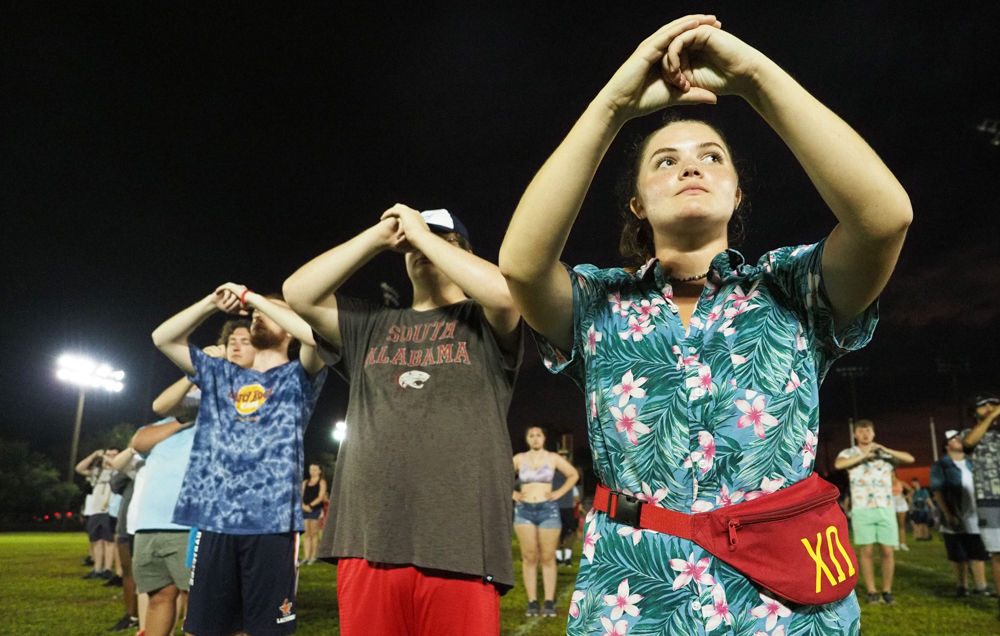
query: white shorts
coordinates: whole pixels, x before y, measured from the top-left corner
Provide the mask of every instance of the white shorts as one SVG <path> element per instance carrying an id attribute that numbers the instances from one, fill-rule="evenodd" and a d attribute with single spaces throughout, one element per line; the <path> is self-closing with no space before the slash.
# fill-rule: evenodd
<path id="1" fill-rule="evenodd" d="M 909 511 L 908 503 L 905 497 L 900 495 L 894 495 L 893 498 L 895 511 L 898 513 L 904 513 Z"/>
<path id="2" fill-rule="evenodd" d="M 995 554 L 1000 553 L 1000 507 L 987 507 L 983 506 L 978 508 L 978 513 L 980 529 L 980 534 L 987 551 Z"/>

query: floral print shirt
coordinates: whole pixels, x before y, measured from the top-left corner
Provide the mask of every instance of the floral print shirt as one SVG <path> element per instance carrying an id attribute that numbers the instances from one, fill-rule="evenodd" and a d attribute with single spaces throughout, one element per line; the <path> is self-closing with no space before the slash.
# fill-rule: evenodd
<path id="1" fill-rule="evenodd" d="M 848 351 L 862 347 L 869 341 L 878 317 L 875 303 L 837 335 L 821 278 L 822 243 L 771 251 L 752 267 L 733 249 L 717 255 L 688 327 L 684 326 L 672 298 L 672 288 L 655 258 L 634 274 L 621 269 L 600 270 L 588 264 L 569 269 L 574 295 L 574 349 L 568 355 L 538 337 L 543 360 L 552 373 L 565 372 L 584 390 L 595 473 L 607 487 L 634 495 L 646 503 L 690 514 L 707 511 L 769 494 L 810 476 L 816 455 L 819 385 L 833 362 Z M 773 599 L 740 573 L 687 540 L 618 524 L 593 511 L 588 515 L 583 557 L 570 612 L 568 634 L 660 634 L 668 636 L 718 634 L 761 636 L 858 634 L 859 608 L 854 594 L 824 606 L 799 606 Z"/>
<path id="2" fill-rule="evenodd" d="M 976 500 L 982 505 L 993 507 L 1000 507 L 1000 427 L 994 424 L 985 432 L 980 441 L 973 449 L 966 452 L 967 456 L 970 460 L 970 468 L 974 468 Z M 970 433 L 972 429 L 966 429 L 961 432 L 962 439 Z"/>
<path id="3" fill-rule="evenodd" d="M 892 479 L 893 463 L 884 458 L 877 458 L 856 465 L 848 470 L 850 485 L 851 509 L 874 508 L 882 507 L 889 508 L 894 508 Z M 855 446 L 840 452 L 837 457 L 849 459 L 865 454 L 859 447 Z"/>

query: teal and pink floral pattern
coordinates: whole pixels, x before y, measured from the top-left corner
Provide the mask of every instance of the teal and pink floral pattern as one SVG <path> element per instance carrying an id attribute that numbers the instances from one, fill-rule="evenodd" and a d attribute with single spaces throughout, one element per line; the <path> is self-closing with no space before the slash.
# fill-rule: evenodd
<path id="1" fill-rule="evenodd" d="M 824 242 L 769 252 L 752 267 L 733 249 L 717 255 L 690 324 L 685 329 L 672 300 L 672 289 L 655 259 L 635 273 L 586 265 L 568 268 L 574 291 L 574 350 L 563 353 L 538 336 L 544 363 L 553 373 L 566 372 L 584 390 L 595 473 L 607 487 L 632 494 L 647 504 L 691 514 L 766 496 L 811 475 L 819 423 L 818 392 L 822 379 L 838 356 L 868 344 L 877 321 L 876 303 L 837 334 L 820 275 Z M 592 510 L 587 518 L 583 554 L 568 624 L 568 635 L 757 636 L 821 636 L 859 634 L 859 606 L 853 593 L 841 601 L 821 606 L 786 605 L 690 541 L 619 524 Z"/>

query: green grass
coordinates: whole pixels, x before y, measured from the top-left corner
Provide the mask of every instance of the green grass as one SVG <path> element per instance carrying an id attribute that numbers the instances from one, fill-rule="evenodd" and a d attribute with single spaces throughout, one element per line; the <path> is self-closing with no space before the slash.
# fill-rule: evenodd
<path id="1" fill-rule="evenodd" d="M 118 589 L 104 588 L 100 582 L 80 580 L 86 569 L 79 564 L 88 547 L 84 534 L 30 534 L 0 534 L 0 598 L 3 602 L 0 634 L 27 636 L 81 636 L 102 633 L 124 613 Z M 939 539 L 929 543 L 911 543 L 910 553 L 897 553 L 897 573 L 893 590 L 900 604 L 895 607 L 862 605 L 863 635 L 980 636 L 1000 633 L 996 599 L 953 599 L 954 584 L 950 567 L 945 559 L 943 545 Z M 318 564 L 302 569 L 298 600 L 299 634 L 332 636 L 339 633 L 334 567 Z M 503 597 L 501 605 L 502 633 L 506 636 L 551 636 L 565 634 L 566 613 L 576 568 L 560 568 L 557 592 L 558 619 L 527 618 L 523 614 L 526 599 L 521 584 Z M 514 540 L 516 575 L 520 583 L 519 548 Z M 864 598 L 864 589 L 859 587 L 859 598 Z"/>

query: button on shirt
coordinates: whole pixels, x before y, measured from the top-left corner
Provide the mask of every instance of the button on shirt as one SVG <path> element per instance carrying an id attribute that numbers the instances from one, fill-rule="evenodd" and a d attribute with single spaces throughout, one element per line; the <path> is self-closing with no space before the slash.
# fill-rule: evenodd
<path id="1" fill-rule="evenodd" d="M 634 274 L 622 269 L 600 270 L 588 264 L 569 269 L 574 296 L 574 350 L 568 355 L 538 337 L 544 363 L 553 372 L 567 372 L 584 391 L 595 473 L 604 484 L 654 505 L 686 513 L 703 512 L 763 496 L 804 479 L 812 473 L 818 433 L 818 393 L 820 383 L 836 358 L 869 342 L 878 317 L 875 303 L 837 334 L 820 275 L 824 241 L 814 245 L 784 248 L 767 253 L 752 267 L 733 249 L 717 255 L 688 327 L 682 325 L 669 283 L 655 259 Z M 764 602 L 747 579 L 688 540 L 622 526 L 590 512 L 577 593 L 578 602 L 615 597 L 638 603 L 639 619 L 629 619 L 628 630 L 639 624 L 664 634 L 709 632 L 738 615 L 742 618 Z M 834 628 L 823 633 L 848 633 L 857 620 L 858 608 L 853 596 L 818 609 Z M 647 572 L 660 572 L 674 592 L 669 603 Z M 811 619 L 809 615 L 783 612 L 788 630 Z M 759 619 L 756 630 L 775 628 Z M 740 631 L 755 631 L 742 622 Z"/>

